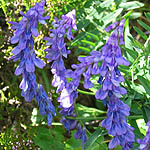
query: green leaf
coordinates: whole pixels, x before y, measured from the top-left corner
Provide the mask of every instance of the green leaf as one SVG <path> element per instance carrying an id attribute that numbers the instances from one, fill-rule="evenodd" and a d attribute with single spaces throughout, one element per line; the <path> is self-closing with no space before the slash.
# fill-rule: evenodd
<path id="1" fill-rule="evenodd" d="M 86 32 L 86 34 L 92 36 L 90 37 L 97 39 L 95 40 L 99 41 L 99 36 L 90 32 Z"/>
<path id="2" fill-rule="evenodd" d="M 47 75 L 44 70 L 40 71 L 42 72 L 42 76 L 44 80 L 44 84 L 45 82 L 47 92 L 49 92 L 50 88 L 50 83 Z"/>
<path id="3" fill-rule="evenodd" d="M 90 146 L 89 145 L 88 150 L 108 150 L 108 147 L 104 140 L 104 136 L 99 136 L 95 142 Z"/>
<path id="4" fill-rule="evenodd" d="M 30 8 L 30 5 L 28 0 L 24 0 L 24 4 L 27 10 L 31 9 Z"/>
<path id="5" fill-rule="evenodd" d="M 147 40 L 148 37 L 138 28 L 135 26 L 133 27 L 134 29 L 143 39 Z"/>
<path id="6" fill-rule="evenodd" d="M 136 121 L 140 131 L 143 135 L 141 136 L 146 135 L 146 132 L 148 128 L 146 125 L 145 121 L 142 117 L 142 119 L 137 119 Z M 143 139 L 143 138 L 142 137 L 142 139 Z"/>
<path id="7" fill-rule="evenodd" d="M 87 107 L 80 104 L 76 104 L 78 110 L 79 116 L 89 117 L 87 116 L 91 117 L 90 116 L 94 117 L 98 116 L 102 114 L 106 114 L 106 111 L 104 111 L 94 108 Z"/>
<path id="8" fill-rule="evenodd" d="M 150 13 L 145 13 L 146 18 L 150 21 Z"/>
<path id="9" fill-rule="evenodd" d="M 130 15 L 130 19 L 136 19 L 140 17 L 141 15 L 142 17 L 142 13 L 140 12 L 134 12 Z"/>
<path id="10" fill-rule="evenodd" d="M 61 128 L 57 126 L 57 128 L 49 129 L 43 127 L 39 127 L 37 130 L 38 130 L 37 134 L 33 139 L 36 145 L 37 145 L 43 150 L 65 150 L 65 145 L 63 143 L 64 138 L 63 135 L 63 128 Z"/>
<path id="11" fill-rule="evenodd" d="M 120 4 L 119 7 L 122 8 L 127 9 L 125 10 L 130 10 L 139 8 L 144 6 L 144 4 L 140 2 L 136 1 L 131 1 L 133 2 L 125 2 Z"/>
<path id="12" fill-rule="evenodd" d="M 110 13 L 102 18 L 103 23 L 104 21 L 104 26 L 105 26 L 111 22 L 120 15 L 123 9 L 121 8 L 120 8 L 115 11 L 111 13 Z"/>
<path id="13" fill-rule="evenodd" d="M 136 21 L 145 29 L 148 31 L 150 31 L 150 27 L 142 21 L 140 20 Z"/>
<path id="14" fill-rule="evenodd" d="M 137 92 L 143 95 L 144 94 L 146 94 L 146 92 L 143 86 L 139 84 L 135 84 L 137 83 L 131 85 L 132 89 L 133 89 Z"/>
<path id="15" fill-rule="evenodd" d="M 122 18 L 128 19 L 131 15 L 133 11 L 131 10 L 127 12 Z"/>
<path id="16" fill-rule="evenodd" d="M 94 47 L 96 46 L 96 44 L 90 41 L 85 40 L 81 40 L 81 42 L 85 43 Z"/>
<path id="17" fill-rule="evenodd" d="M 146 106 L 144 106 L 144 107 L 148 121 L 150 120 L 150 107 Z"/>
<path id="18" fill-rule="evenodd" d="M 142 85 L 149 96 L 150 96 L 150 81 L 141 76 L 137 76 L 137 78 Z"/>
<path id="19" fill-rule="evenodd" d="M 125 49 L 124 53 L 126 57 L 130 62 L 134 62 L 138 56 L 138 53 L 134 50 L 126 48 Z"/>
<path id="20" fill-rule="evenodd" d="M 132 37 L 128 37 L 131 41 L 132 42 L 132 46 L 134 46 L 134 49 L 139 53 L 146 51 L 145 50 L 144 46 L 139 42 Z"/>
<path id="21" fill-rule="evenodd" d="M 98 128 L 88 139 L 84 146 L 85 150 L 86 150 L 91 146 L 93 145 L 96 140 L 97 140 L 99 136 L 102 136 L 102 130 Z"/>
<path id="22" fill-rule="evenodd" d="M 89 48 L 80 46 L 79 49 L 84 50 L 82 51 L 90 52 L 91 50 Z"/>
<path id="23" fill-rule="evenodd" d="M 129 49 L 134 49 L 132 47 L 132 43 L 131 38 L 132 40 L 132 35 L 130 34 L 129 25 L 129 19 L 128 17 L 125 21 L 125 31 L 124 32 L 125 36 L 124 34 L 125 40 L 125 47 Z"/>
<path id="24" fill-rule="evenodd" d="M 150 108 L 147 106 L 143 106 L 142 109 L 143 115 L 145 122 L 148 122 L 150 119 Z"/>
<path id="25" fill-rule="evenodd" d="M 136 136 L 136 138 L 138 138 L 142 139 L 143 137 L 143 135 L 142 135 L 136 122 L 136 120 L 132 120 L 134 119 L 130 120 L 129 121 L 130 124 L 133 128 L 134 126 L 134 133 Z"/>
<path id="26" fill-rule="evenodd" d="M 138 53 L 134 50 L 126 48 L 125 49 L 130 55 L 130 56 L 134 58 L 134 60 L 138 57 Z"/>
<path id="27" fill-rule="evenodd" d="M 68 139 L 65 143 L 65 150 L 82 150 L 81 145 L 81 140 L 80 139 L 76 139 L 75 140 L 74 135 L 76 131 L 72 131 L 71 134 L 72 135 L 70 139 Z"/>
<path id="28" fill-rule="evenodd" d="M 141 108 L 137 102 L 133 102 L 131 108 L 131 110 L 130 111 L 135 114 L 138 115 L 142 114 Z"/>
<path id="29" fill-rule="evenodd" d="M 1 7 L 4 13 L 6 17 L 7 15 L 7 4 L 5 0 L 0 0 L 0 9 Z"/>

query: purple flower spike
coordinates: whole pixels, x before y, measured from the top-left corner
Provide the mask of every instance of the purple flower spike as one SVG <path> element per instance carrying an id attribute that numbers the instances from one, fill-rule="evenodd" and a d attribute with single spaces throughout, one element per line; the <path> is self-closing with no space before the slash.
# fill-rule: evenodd
<path id="1" fill-rule="evenodd" d="M 67 70 L 64 65 L 63 57 L 67 58 L 67 55 L 71 52 L 66 50 L 66 44 L 64 39 L 65 33 L 70 41 L 72 38 L 73 40 L 72 29 L 77 30 L 76 23 L 75 14 L 75 10 L 72 10 L 72 11 L 62 16 L 62 20 L 59 21 L 56 17 L 54 22 L 52 24 L 54 28 L 54 29 L 49 31 L 51 31 L 50 37 L 46 37 L 45 40 L 47 40 L 46 46 L 51 46 L 44 51 L 47 51 L 48 52 L 46 56 L 46 58 L 50 61 L 48 62 L 52 62 L 51 70 L 54 75 L 54 80 L 53 78 L 52 85 L 56 87 L 57 87 L 57 93 L 60 92 L 61 92 L 59 99 L 58 97 L 58 102 L 60 102 L 60 107 L 66 109 L 67 107 L 67 109 L 72 107 L 74 103 L 74 99 L 77 97 L 77 93 L 75 90 L 77 89 L 73 82 L 69 83 L 68 84 L 67 78 L 69 77 L 66 77 L 65 72 L 67 72 Z M 61 111 L 64 112 L 66 111 Z"/>
<path id="2" fill-rule="evenodd" d="M 137 142 L 140 144 L 139 149 L 142 150 L 149 150 L 150 148 L 150 122 L 149 120 L 147 124 L 148 128 L 146 135 L 143 140 L 139 139 L 137 139 Z"/>
<path id="3" fill-rule="evenodd" d="M 77 137 L 82 140 L 82 147 L 87 139 L 86 133 L 86 129 L 81 129 L 81 133 L 80 134 L 80 129 L 78 125 L 77 126 L 77 121 L 73 119 L 69 119 L 65 118 L 68 116 L 71 117 L 75 117 L 76 115 L 74 111 L 74 102 L 78 95 L 77 89 L 79 85 L 80 79 L 81 74 L 84 72 L 84 68 L 80 70 L 79 66 L 77 65 L 72 66 L 79 69 L 79 71 L 74 71 L 74 72 L 70 69 L 65 69 L 63 58 L 67 58 L 67 55 L 70 54 L 70 51 L 66 49 L 66 45 L 64 37 L 66 33 L 66 35 L 68 40 L 69 40 L 73 39 L 72 30 L 72 29 L 77 30 L 76 23 L 75 14 L 75 10 L 72 10 L 72 11 L 62 16 L 62 20 L 59 21 L 56 17 L 54 22 L 52 24 L 54 28 L 55 29 L 51 30 L 50 37 L 45 37 L 45 41 L 46 39 L 47 41 L 46 45 L 50 47 L 44 51 L 48 52 L 46 56 L 49 62 L 52 62 L 51 71 L 54 75 L 53 82 L 52 80 L 52 85 L 57 88 L 56 92 L 61 94 L 60 95 L 57 100 L 60 104 L 59 108 L 61 109 L 60 112 L 63 116 L 61 120 L 61 123 L 63 123 L 64 127 L 69 131 L 73 129 L 77 128 L 78 132 L 76 136 Z M 90 76 L 89 75 L 92 70 L 92 68 L 85 73 L 85 75 L 86 85 L 84 85 L 89 87 L 89 83 L 91 83 L 89 80 Z M 90 87 L 92 86 L 94 85 L 90 85 Z M 81 60 L 82 62 L 82 57 Z M 87 59 L 86 62 L 88 61 Z"/>
<path id="4" fill-rule="evenodd" d="M 123 19 L 120 23 L 116 22 L 112 24 L 105 29 L 107 31 L 114 29 L 114 30 L 104 46 L 101 52 L 97 51 L 92 51 L 90 56 L 83 57 L 79 57 L 80 64 L 76 65 L 72 65 L 73 69 L 75 69 L 75 73 L 79 75 L 83 74 L 84 78 L 85 78 L 84 85 L 85 88 L 89 88 L 93 87 L 93 85 L 90 81 L 91 75 L 99 75 L 99 77 L 98 84 L 99 82 L 101 88 L 97 90 L 95 95 L 96 99 L 103 100 L 104 104 L 107 104 L 108 108 L 107 118 L 106 119 L 102 121 L 101 126 L 107 129 L 109 134 L 113 136 L 113 138 L 109 144 L 109 148 L 112 149 L 116 147 L 118 145 L 122 146 L 122 150 L 130 150 L 134 141 L 134 136 L 133 131 L 134 129 L 128 125 L 126 121 L 126 117 L 129 116 L 129 112 L 130 108 L 125 104 L 121 101 L 120 102 L 119 98 L 123 97 L 121 96 L 127 93 L 126 89 L 125 88 L 120 86 L 120 83 L 124 81 L 123 77 L 118 69 L 119 64 L 120 65 L 124 65 L 128 66 L 130 64 L 122 55 L 119 45 L 123 44 L 123 31 L 125 20 Z M 102 61 L 100 66 L 98 65 L 100 61 Z M 77 135 L 82 132 L 79 129 L 79 133 Z"/>
<path id="5" fill-rule="evenodd" d="M 21 90 L 22 88 L 21 96 L 23 96 L 27 102 L 29 102 L 35 97 L 37 101 L 40 108 L 40 111 L 41 115 L 47 115 L 48 123 L 48 125 L 51 125 L 52 119 L 52 114 L 55 115 L 55 109 L 49 98 L 47 97 L 46 93 L 41 85 L 38 86 L 34 72 L 35 70 L 35 66 L 39 67 L 37 68 L 42 68 L 46 65 L 45 64 L 41 59 L 37 57 L 35 52 L 33 48 L 34 48 L 34 40 L 33 36 L 37 37 L 39 34 L 37 28 L 38 22 L 45 24 L 45 20 L 49 18 L 48 16 L 43 17 L 45 1 L 43 0 L 40 2 L 42 3 L 36 3 L 36 5 L 28 10 L 26 14 L 22 12 L 19 13 L 23 16 L 23 17 L 19 23 L 15 22 L 10 22 L 8 23 L 12 24 L 12 29 L 15 30 L 14 35 L 11 39 L 11 43 L 13 44 L 18 43 L 18 45 L 13 49 L 12 53 L 15 54 L 9 59 L 11 60 L 12 58 L 14 62 L 20 59 L 20 61 L 19 65 L 16 69 L 15 71 L 15 75 L 23 75 L 23 78 L 19 86 Z"/>

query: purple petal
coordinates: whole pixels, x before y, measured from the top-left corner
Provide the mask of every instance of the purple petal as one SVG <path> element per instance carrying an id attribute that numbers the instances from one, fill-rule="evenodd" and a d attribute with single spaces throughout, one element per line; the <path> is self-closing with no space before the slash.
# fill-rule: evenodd
<path id="1" fill-rule="evenodd" d="M 15 71 L 15 75 L 17 76 L 23 73 L 23 67 L 20 67 L 18 66 Z"/>
<path id="2" fill-rule="evenodd" d="M 23 38 L 22 37 L 19 41 L 19 45 L 18 45 L 21 50 L 25 49 L 26 47 L 26 43 L 27 41 Z"/>
<path id="3" fill-rule="evenodd" d="M 25 12 L 20 11 L 20 13 L 21 15 L 26 17 L 27 16 L 23 13 Z"/>
<path id="4" fill-rule="evenodd" d="M 13 54 L 16 55 L 20 53 L 22 49 L 18 48 L 20 47 L 15 47 L 12 51 Z"/>
<path id="5" fill-rule="evenodd" d="M 28 72 L 34 72 L 35 71 L 35 67 L 33 61 L 29 58 L 28 57 L 25 63 L 27 73 Z"/>
<path id="6" fill-rule="evenodd" d="M 58 48 L 61 49 L 65 46 L 64 43 L 64 38 L 60 38 L 58 42 Z"/>
<path id="7" fill-rule="evenodd" d="M 118 24 L 118 22 L 115 22 L 111 24 L 106 28 L 105 27 L 105 31 L 108 32 L 115 28 Z"/>
<path id="8" fill-rule="evenodd" d="M 33 35 L 33 36 L 37 37 L 39 34 L 37 28 L 32 26 L 31 30 Z"/>
<path id="9" fill-rule="evenodd" d="M 120 145 L 120 143 L 117 136 L 115 137 L 110 141 L 109 145 L 109 149 L 113 149 L 114 148 L 118 145 Z"/>
<path id="10" fill-rule="evenodd" d="M 126 66 L 130 65 L 130 61 L 129 63 L 125 58 L 121 56 L 119 56 L 115 57 L 115 58 L 118 65 L 125 65 Z"/>
<path id="11" fill-rule="evenodd" d="M 40 68 L 42 69 L 45 65 L 45 63 L 40 59 L 36 57 L 33 59 L 35 65 Z"/>
<path id="12" fill-rule="evenodd" d="M 103 62 L 99 70 L 102 77 L 104 77 L 106 74 L 108 70 L 108 69 L 105 62 Z"/>
<path id="13" fill-rule="evenodd" d="M 19 24 L 19 23 L 11 21 L 7 22 L 15 26 L 18 26 Z"/>
<path id="14" fill-rule="evenodd" d="M 19 41 L 19 37 L 15 35 L 15 37 L 14 35 L 11 39 L 11 43 L 14 44 L 18 42 Z"/>
<path id="15" fill-rule="evenodd" d="M 119 87 L 120 93 L 124 95 L 125 94 L 127 94 L 127 90 L 125 88 L 121 87 Z"/>
<path id="16" fill-rule="evenodd" d="M 58 59 L 58 58 L 60 55 L 59 51 L 58 51 L 51 49 L 50 48 L 51 52 L 50 50 L 46 56 L 44 57 L 49 59 L 47 60 L 54 60 Z"/>
<path id="17" fill-rule="evenodd" d="M 108 95 L 108 91 L 104 91 L 101 89 L 97 90 L 97 91 L 95 95 L 96 99 L 104 100 L 107 96 Z"/>
<path id="18" fill-rule="evenodd" d="M 19 86 L 19 88 L 25 91 L 27 90 L 28 86 L 28 84 L 25 78 L 23 78 Z"/>
<path id="19" fill-rule="evenodd" d="M 92 88 L 93 87 L 93 83 L 88 79 L 85 78 L 84 83 L 84 88 L 87 89 Z"/>
<path id="20" fill-rule="evenodd" d="M 38 21 L 42 24 L 46 24 L 45 20 L 39 19 Z"/>
<path id="21" fill-rule="evenodd" d="M 49 126 L 50 126 L 52 122 L 52 114 L 50 112 L 48 115 L 47 113 L 48 125 Z"/>
<path id="22" fill-rule="evenodd" d="M 104 128 L 108 129 L 107 130 L 111 128 L 112 124 L 113 114 L 113 112 L 111 116 L 108 117 L 110 118 L 105 119 L 101 122 L 101 126 Z"/>

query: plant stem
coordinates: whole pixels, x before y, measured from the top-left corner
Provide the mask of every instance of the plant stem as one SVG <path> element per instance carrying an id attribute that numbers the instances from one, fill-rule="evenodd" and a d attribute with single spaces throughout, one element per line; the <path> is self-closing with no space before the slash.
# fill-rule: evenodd
<path id="1" fill-rule="evenodd" d="M 67 117 L 68 119 L 81 120 L 102 120 L 106 118 L 106 116 L 104 117 L 75 117 L 77 118 L 71 117 Z M 139 119 L 143 117 L 142 115 L 135 115 L 137 116 L 132 116 L 126 117 L 129 119 Z"/>
<path id="2" fill-rule="evenodd" d="M 91 92 L 84 91 L 79 89 L 77 89 L 78 92 L 82 94 L 89 95 L 95 95 L 95 93 Z"/>

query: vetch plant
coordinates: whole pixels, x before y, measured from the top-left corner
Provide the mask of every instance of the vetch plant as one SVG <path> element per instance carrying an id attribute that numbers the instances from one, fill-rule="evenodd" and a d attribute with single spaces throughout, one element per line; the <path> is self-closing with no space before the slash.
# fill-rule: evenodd
<path id="1" fill-rule="evenodd" d="M 126 88 L 122 86 L 125 81 L 121 69 L 124 66 L 130 66 L 130 62 L 123 57 L 122 52 L 122 48 L 125 48 L 124 34 L 125 20 L 126 16 L 121 20 L 116 21 L 108 26 L 103 33 L 109 33 L 106 35 L 110 35 L 100 48 L 90 51 L 89 56 L 79 56 L 77 60 L 81 63 L 74 64 L 68 69 L 63 60 L 67 59 L 72 50 L 67 50 L 67 46 L 66 41 L 71 42 L 74 38 L 72 30 L 77 31 L 76 18 L 75 19 L 76 12 L 74 8 L 73 10 L 62 16 L 61 19 L 55 18 L 53 24 L 52 22 L 53 29 L 49 29 L 50 32 L 49 37 L 43 37 L 47 41 L 46 44 L 47 48 L 45 49 L 46 57 L 51 65 L 51 71 L 53 75 L 52 86 L 56 88 L 56 92 L 58 96 L 57 100 L 59 103 L 58 107 L 60 111 L 61 117 L 60 121 L 64 126 L 69 134 L 72 130 L 76 129 L 74 136 L 75 139 L 80 139 L 82 143 L 82 149 L 85 149 L 85 144 L 87 144 L 88 140 L 87 132 L 89 132 L 86 127 L 84 122 L 78 118 L 79 116 L 76 101 L 78 97 L 78 90 L 80 83 L 83 83 L 84 88 L 91 90 L 94 86 L 95 83 L 92 82 L 92 77 L 98 77 L 97 83 L 99 88 L 97 88 L 94 94 L 96 99 L 102 102 L 107 109 L 107 116 L 99 119 L 102 120 L 100 125 L 107 130 L 108 134 L 112 136 L 107 148 L 112 149 L 117 148 L 118 145 L 122 147 L 122 150 L 128 150 L 132 149 L 136 138 L 134 133 L 135 131 L 132 125 L 136 122 L 129 124 L 127 118 L 130 114 L 130 107 L 124 103 L 122 95 L 128 94 Z M 45 12 L 44 9 L 45 1 L 43 0 L 39 3 L 35 3 L 37 4 L 25 13 L 21 12 L 19 13 L 23 16 L 20 22 L 9 22 L 12 26 L 12 30 L 15 30 L 14 35 L 11 39 L 11 43 L 17 46 L 12 50 L 13 55 L 9 60 L 17 61 L 20 60 L 19 64 L 15 71 L 16 76 L 22 75 L 22 80 L 19 87 L 22 90 L 21 95 L 27 102 L 31 102 L 34 97 L 39 105 L 41 115 L 47 115 L 48 125 L 52 125 L 52 118 L 56 115 L 55 108 L 51 101 L 51 97 L 48 97 L 42 85 L 37 83 L 35 73 L 35 68 L 37 67 L 43 70 L 45 63 L 39 58 L 38 58 L 34 49 L 35 42 L 34 37 L 38 37 L 38 23 L 45 24 L 49 17 L 50 16 L 43 16 Z M 150 129 L 148 128 L 147 134 L 143 140 L 137 140 L 140 150 L 148 150 L 150 140 L 149 135 Z M 146 46 L 149 41 L 150 40 L 146 38 Z M 149 121 L 146 126 L 150 127 Z M 144 78 L 140 78 L 141 83 Z M 87 44 L 91 43 L 86 41 Z M 139 43 L 138 46 L 142 47 Z M 131 63 L 132 66 L 135 63 Z M 82 80 L 83 77 L 84 83 Z"/>
<path id="2" fill-rule="evenodd" d="M 87 138 L 85 131 L 85 129 L 82 130 L 80 124 L 77 125 L 77 121 L 72 119 L 67 119 L 66 117 L 70 116 L 75 117 L 76 115 L 74 109 L 74 104 L 76 97 L 77 99 L 78 94 L 77 90 L 79 83 L 79 79 L 77 83 L 74 79 L 75 78 L 74 73 L 72 70 L 66 68 L 64 64 L 63 57 L 67 58 L 67 56 L 70 52 L 70 50 L 66 50 L 66 43 L 64 42 L 65 34 L 68 40 L 69 40 L 73 39 L 72 30 L 72 29 L 77 30 L 76 23 L 75 14 L 75 10 L 72 10 L 72 11 L 62 16 L 62 20 L 59 21 L 56 17 L 54 22 L 52 24 L 54 28 L 52 31 L 50 28 L 51 33 L 50 33 L 49 37 L 45 37 L 44 39 L 48 41 L 46 45 L 51 47 L 49 48 L 48 48 L 44 51 L 48 52 L 46 56 L 49 62 L 52 62 L 51 68 L 51 72 L 54 74 L 54 78 L 52 82 L 52 86 L 57 87 L 57 93 L 61 93 L 57 100 L 60 104 L 59 108 L 61 108 L 60 114 L 61 112 L 62 116 L 61 122 L 65 125 L 63 126 L 69 131 L 75 128 L 77 128 L 77 134 L 76 132 L 75 138 L 80 138 L 82 141 L 82 148 L 85 142 L 86 142 Z M 68 78 L 72 79 L 72 81 L 68 82 Z"/>
<path id="3" fill-rule="evenodd" d="M 82 73 L 84 77 L 84 87 L 88 89 L 93 87 L 93 85 L 91 81 L 90 82 L 91 75 L 95 75 L 99 74 L 100 76 L 98 82 L 101 86 L 101 88 L 97 90 L 96 94 L 95 95 L 96 99 L 102 100 L 107 104 L 108 108 L 107 117 L 106 119 L 102 121 L 101 126 L 107 129 L 109 134 L 113 136 L 115 136 L 114 137 L 109 144 L 110 149 L 114 148 L 118 145 L 122 146 L 122 149 L 126 150 L 132 148 L 132 144 L 134 141 L 134 137 L 133 128 L 128 125 L 126 121 L 126 116 L 129 116 L 129 112 L 130 108 L 125 104 L 121 101 L 120 102 L 119 97 L 120 99 L 122 94 L 126 94 L 127 93 L 125 88 L 124 87 L 120 87 L 120 83 L 124 81 L 124 79 L 120 72 L 118 68 L 119 65 L 127 65 L 131 64 L 121 55 L 121 50 L 120 45 L 124 45 L 123 30 L 125 20 L 123 18 L 120 23 L 116 22 L 112 24 L 108 27 L 107 26 L 106 31 L 109 31 L 115 28 L 113 32 L 100 52 L 98 51 L 92 51 L 90 56 L 83 57 L 79 57 L 78 59 L 81 63 L 77 65 L 73 65 L 72 67 L 77 70 L 75 71 L 80 73 Z M 101 60 L 102 62 L 101 66 L 98 66 L 98 62 L 100 62 Z"/>
<path id="4" fill-rule="evenodd" d="M 118 69 L 118 65 L 129 65 L 130 63 L 122 57 L 121 52 L 120 45 L 124 44 L 123 37 L 123 29 L 125 20 L 123 19 L 120 23 L 115 29 L 110 37 L 107 41 L 105 45 L 102 49 L 102 56 L 104 57 L 103 62 L 100 73 L 103 78 L 105 77 L 105 78 L 102 84 L 102 89 L 100 89 L 97 93 L 97 98 L 101 99 L 101 97 L 107 101 L 108 101 L 108 107 L 107 118 L 101 123 L 102 127 L 106 128 L 107 129 L 109 134 L 110 134 L 114 137 L 109 144 L 109 148 L 111 149 L 115 147 L 118 145 L 122 146 L 122 150 L 127 150 L 132 148 L 132 144 L 134 141 L 135 136 L 134 138 L 133 128 L 127 124 L 126 120 L 126 116 L 129 116 L 129 110 L 130 110 L 129 106 L 120 101 L 119 98 L 121 98 L 121 94 L 126 94 L 126 92 L 125 88 L 121 87 L 120 88 L 120 83 L 124 81 L 123 77 Z M 108 31 L 109 26 L 106 30 Z"/>
<path id="5" fill-rule="evenodd" d="M 35 52 L 34 49 L 34 40 L 33 36 L 37 37 L 39 33 L 38 32 L 37 28 L 38 22 L 45 24 L 45 20 L 50 18 L 47 16 L 43 17 L 45 1 L 41 1 L 41 2 L 36 4 L 35 6 L 28 10 L 26 14 L 22 12 L 19 13 L 24 16 L 23 17 L 19 23 L 15 22 L 10 22 L 8 23 L 12 24 L 12 29 L 15 30 L 14 35 L 11 39 L 11 43 L 14 44 L 18 43 L 18 45 L 13 49 L 12 53 L 15 54 L 9 59 L 11 60 L 12 58 L 14 62 L 18 60 L 20 60 L 20 62 L 18 66 L 15 71 L 15 75 L 17 75 L 17 76 L 22 74 L 23 78 L 19 86 L 22 90 L 21 94 L 25 99 L 28 103 L 29 102 L 35 97 L 37 101 L 40 108 L 41 115 L 47 115 L 48 123 L 50 125 L 51 125 L 52 119 L 52 114 L 55 115 L 55 109 L 49 97 L 47 97 L 46 93 L 43 88 L 42 85 L 38 85 L 36 81 L 35 70 L 35 66 L 42 68 L 46 65 L 45 64 L 41 59 L 37 57 Z"/>

